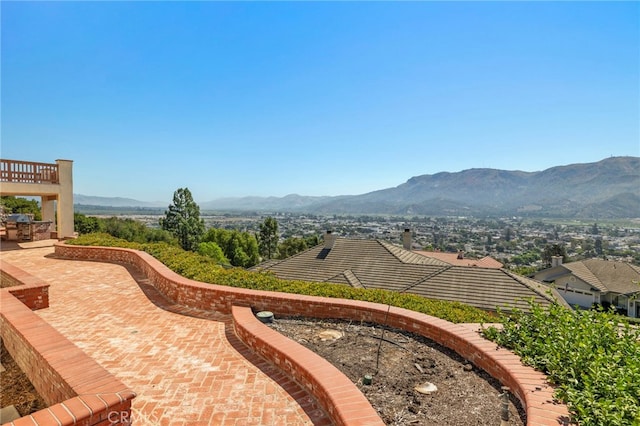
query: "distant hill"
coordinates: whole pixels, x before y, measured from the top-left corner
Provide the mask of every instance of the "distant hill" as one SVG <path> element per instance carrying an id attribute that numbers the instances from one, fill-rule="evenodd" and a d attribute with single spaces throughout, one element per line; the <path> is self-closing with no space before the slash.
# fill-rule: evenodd
<path id="1" fill-rule="evenodd" d="M 146 207 L 150 208 L 167 207 L 170 203 L 154 202 L 146 202 L 128 198 L 116 197 L 108 197 L 90 196 L 79 194 L 74 194 L 74 205 L 94 206 L 111 207 Z"/>
<path id="2" fill-rule="evenodd" d="M 349 198 L 348 196 L 339 196 L 335 197 L 327 196 L 304 196 L 296 194 L 290 194 L 283 197 L 254 197 L 224 198 L 200 204 L 201 209 L 208 210 L 231 210 L 246 211 L 250 210 L 255 211 L 303 211 L 309 209 L 314 209 L 316 206 L 326 202 Z"/>
<path id="3" fill-rule="evenodd" d="M 640 217 L 640 157 L 612 157 L 595 163 L 577 164 L 555 167 L 539 172 L 510 171 L 490 169 L 470 169 L 455 173 L 442 173 L 413 177 L 399 186 L 353 197 L 346 200 L 335 200 L 316 206 L 318 212 L 350 213 L 356 210 L 366 210 L 370 212 L 400 214 L 426 214 L 477 215 L 492 214 L 530 216 L 599 218 L 628 217 Z"/>
<path id="4" fill-rule="evenodd" d="M 454 173 L 446 172 L 412 177 L 399 186 L 353 196 L 315 197 L 293 194 L 282 197 L 258 197 L 226 198 L 200 203 L 201 210 L 289 212 L 328 214 L 383 214 L 406 215 L 462 215 L 466 216 L 499 215 L 541 217 L 612 218 L 640 218 L 640 157 L 611 157 L 598 162 L 560 166 L 537 172 L 510 171 L 493 169 L 469 169 Z M 77 204 L 123 207 L 166 207 L 168 203 L 148 203 L 122 198 L 109 198 L 74 195 Z"/>
<path id="5" fill-rule="evenodd" d="M 309 212 L 328 214 L 468 215 L 511 215 L 541 217 L 618 218 L 640 217 L 640 157 L 611 157 L 598 162 L 560 166 L 537 172 L 510 171 L 493 169 L 470 169 L 453 173 L 447 172 L 413 177 L 399 186 L 354 196 L 326 197 L 308 197 L 293 195 L 280 198 L 274 197 L 253 197 L 222 199 L 206 203 L 201 206 L 210 209 Z"/>

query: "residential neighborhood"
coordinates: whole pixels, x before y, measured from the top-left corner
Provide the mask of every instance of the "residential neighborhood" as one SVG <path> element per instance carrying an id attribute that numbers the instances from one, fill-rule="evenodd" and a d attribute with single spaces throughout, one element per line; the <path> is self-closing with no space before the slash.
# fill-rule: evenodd
<path id="1" fill-rule="evenodd" d="M 640 220 L 601 223 L 582 221 L 528 219 L 524 217 L 496 218 L 454 217 L 435 217 L 307 215 L 275 212 L 271 214 L 278 221 L 280 238 L 317 236 L 321 238 L 326 230 L 332 230 L 335 235 L 347 238 L 378 239 L 402 245 L 402 231 L 407 228 L 412 230 L 412 249 L 456 253 L 462 250 L 469 259 L 489 256 L 505 264 L 507 268 L 522 266 L 531 266 L 541 270 L 545 265 L 539 254 L 547 244 L 558 244 L 565 247 L 567 256 L 572 259 L 597 257 L 640 265 Z M 202 216 L 207 226 L 254 231 L 267 213 L 232 213 L 214 214 L 205 211 Z M 141 219 L 151 226 L 157 226 L 158 216 L 136 216 L 130 216 Z"/>

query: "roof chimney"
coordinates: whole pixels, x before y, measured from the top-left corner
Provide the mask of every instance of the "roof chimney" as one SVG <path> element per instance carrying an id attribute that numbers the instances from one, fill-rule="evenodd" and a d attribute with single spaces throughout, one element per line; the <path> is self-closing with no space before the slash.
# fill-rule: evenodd
<path id="1" fill-rule="evenodd" d="M 551 259 L 551 267 L 554 267 L 559 266 L 563 264 L 563 257 L 561 256 L 552 256 Z"/>
<path id="2" fill-rule="evenodd" d="M 327 230 L 324 236 L 324 248 L 329 250 L 333 248 L 336 238 L 336 236 L 332 234 L 332 230 Z"/>
<path id="3" fill-rule="evenodd" d="M 412 246 L 412 234 L 409 228 L 405 228 L 403 234 L 403 248 L 407 250 L 411 250 Z"/>

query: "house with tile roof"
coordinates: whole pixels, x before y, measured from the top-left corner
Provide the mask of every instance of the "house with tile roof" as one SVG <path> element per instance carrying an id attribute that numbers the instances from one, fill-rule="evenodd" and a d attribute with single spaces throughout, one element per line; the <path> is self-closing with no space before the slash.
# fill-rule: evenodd
<path id="1" fill-rule="evenodd" d="M 535 279 L 552 284 L 560 295 L 570 305 L 588 308 L 595 304 L 611 304 L 631 317 L 640 318 L 640 267 L 629 263 L 603 260 L 599 259 L 590 259 L 563 264 L 561 260 L 556 258 L 552 267 L 541 271 L 534 275 Z"/>
<path id="2" fill-rule="evenodd" d="M 280 261 L 271 261 L 255 266 L 253 270 L 269 271 L 282 279 L 344 284 L 357 288 L 384 289 L 421 295 L 428 298 L 455 301 L 488 310 L 507 307 L 528 310 L 528 300 L 532 299 L 546 306 L 556 299 L 565 304 L 555 290 L 538 281 L 514 274 L 502 268 L 485 267 L 480 263 L 474 266 L 462 265 L 412 251 L 382 240 L 338 238 L 335 234 L 326 232 L 324 243 Z"/>

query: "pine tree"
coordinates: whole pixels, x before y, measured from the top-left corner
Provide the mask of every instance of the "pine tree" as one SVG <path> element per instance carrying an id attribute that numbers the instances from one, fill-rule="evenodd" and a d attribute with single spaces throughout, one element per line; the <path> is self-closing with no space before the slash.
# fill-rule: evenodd
<path id="1" fill-rule="evenodd" d="M 174 192 L 173 200 L 173 204 L 169 205 L 168 209 L 165 213 L 165 217 L 160 219 L 160 224 L 161 228 L 170 232 L 177 238 L 183 249 L 191 251 L 196 251 L 201 238 L 204 233 L 205 229 L 204 221 L 200 217 L 200 208 L 194 201 L 191 193 L 188 188 L 180 188 Z"/>
<path id="2" fill-rule="evenodd" d="M 278 241 L 278 222 L 272 217 L 267 217 L 259 227 L 259 237 L 258 235 L 260 253 L 264 259 L 276 258 Z"/>

